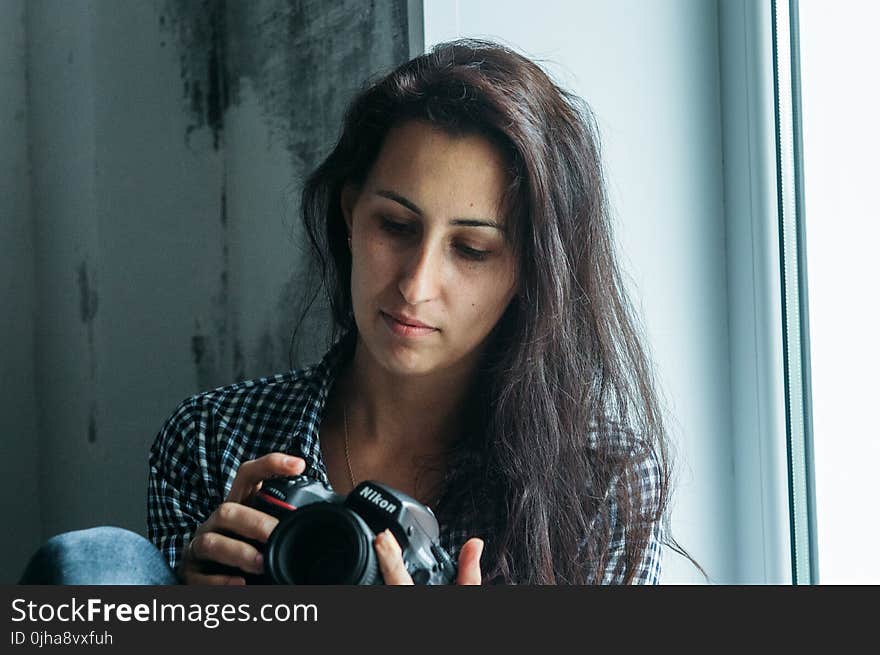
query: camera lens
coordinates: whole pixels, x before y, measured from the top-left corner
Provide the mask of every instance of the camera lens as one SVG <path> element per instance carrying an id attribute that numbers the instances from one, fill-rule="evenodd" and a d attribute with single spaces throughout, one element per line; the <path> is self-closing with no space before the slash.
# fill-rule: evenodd
<path id="1" fill-rule="evenodd" d="M 363 520 L 349 509 L 337 504 L 319 502 L 302 507 L 292 512 L 280 521 L 271 535 L 264 551 L 267 572 L 277 584 L 338 584 L 342 585 L 361 584 L 375 584 L 379 577 L 378 566 L 372 546 L 374 534 Z"/>

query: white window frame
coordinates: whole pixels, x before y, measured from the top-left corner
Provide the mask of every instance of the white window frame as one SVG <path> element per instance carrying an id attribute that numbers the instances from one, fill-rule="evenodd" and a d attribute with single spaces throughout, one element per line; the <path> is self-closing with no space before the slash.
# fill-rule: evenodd
<path id="1" fill-rule="evenodd" d="M 736 491 L 737 579 L 744 584 L 793 584 L 792 546 L 783 344 L 782 287 L 779 222 L 772 4 L 767 0 L 721 0 L 719 14 L 725 204 L 730 328 L 731 384 Z"/>

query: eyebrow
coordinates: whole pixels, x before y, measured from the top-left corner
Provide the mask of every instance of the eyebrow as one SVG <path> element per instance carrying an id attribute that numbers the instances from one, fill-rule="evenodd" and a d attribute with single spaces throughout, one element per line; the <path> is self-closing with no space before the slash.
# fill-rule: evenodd
<path id="1" fill-rule="evenodd" d="M 481 218 L 467 218 L 459 217 L 451 220 L 449 224 L 458 226 L 479 227 L 488 227 L 497 229 L 504 232 L 504 227 L 500 224 L 489 219 Z M 401 195 L 389 190 L 380 189 L 375 192 L 376 195 L 395 201 L 420 216 L 423 216 L 423 211 L 412 201 Z"/>

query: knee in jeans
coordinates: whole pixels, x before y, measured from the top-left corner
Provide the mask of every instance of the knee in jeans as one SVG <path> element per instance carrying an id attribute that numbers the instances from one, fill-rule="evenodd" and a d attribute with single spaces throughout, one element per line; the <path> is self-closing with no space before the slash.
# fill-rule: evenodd
<path id="1" fill-rule="evenodd" d="M 92 528 L 61 533 L 47 540 L 40 548 L 30 562 L 22 579 L 27 583 L 43 584 L 174 584 L 174 577 L 168 568 L 163 556 L 147 539 L 132 531 L 113 526 L 99 526 Z"/>
<path id="2" fill-rule="evenodd" d="M 114 526 L 99 526 L 91 528 L 78 530 L 61 533 L 47 540 L 41 549 L 54 557 L 76 554 L 80 557 L 85 551 L 96 555 L 104 552 L 117 554 L 134 549 L 150 548 L 151 544 L 142 536 L 129 530 Z"/>

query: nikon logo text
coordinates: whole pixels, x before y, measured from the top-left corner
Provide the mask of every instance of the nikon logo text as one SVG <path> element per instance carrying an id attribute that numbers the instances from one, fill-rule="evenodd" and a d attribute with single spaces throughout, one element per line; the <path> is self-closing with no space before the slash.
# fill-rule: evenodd
<path id="1" fill-rule="evenodd" d="M 397 508 L 397 505 L 387 500 L 377 490 L 365 487 L 360 491 L 359 495 L 368 501 L 391 514 L 395 512 Z"/>

